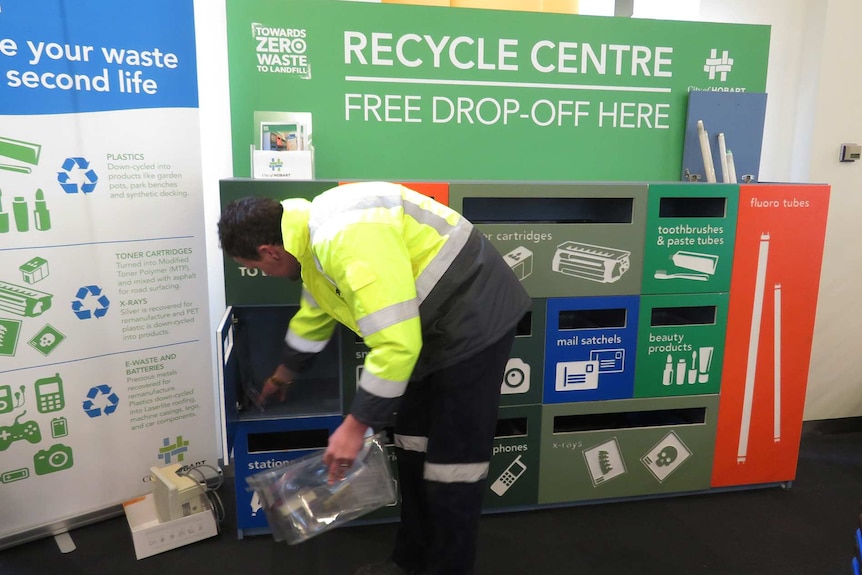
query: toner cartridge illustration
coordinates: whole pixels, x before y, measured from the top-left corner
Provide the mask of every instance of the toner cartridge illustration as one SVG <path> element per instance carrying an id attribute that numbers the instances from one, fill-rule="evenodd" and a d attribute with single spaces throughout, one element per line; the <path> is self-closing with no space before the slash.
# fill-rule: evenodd
<path id="1" fill-rule="evenodd" d="M 40 315 L 51 307 L 53 295 L 49 294 L 28 287 L 16 285 L 4 281 L 0 281 L 0 311 L 10 312 L 25 317 L 35 317 Z"/>
<path id="2" fill-rule="evenodd" d="M 553 271 L 567 275 L 602 283 L 613 283 L 620 279 L 630 266 L 630 251 L 572 241 L 568 241 L 559 245 L 553 258 L 552 267 Z"/>

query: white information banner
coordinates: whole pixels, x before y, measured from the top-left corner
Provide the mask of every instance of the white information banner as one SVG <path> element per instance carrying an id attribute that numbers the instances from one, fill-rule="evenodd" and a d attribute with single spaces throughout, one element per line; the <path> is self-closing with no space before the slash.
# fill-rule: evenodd
<path id="1" fill-rule="evenodd" d="M 148 491 L 149 466 L 213 464 L 217 458 L 202 194 L 192 0 L 159 0 L 143 3 L 53 1 L 4 3 L 0 12 L 0 511 L 0 539 L 109 507 Z"/>

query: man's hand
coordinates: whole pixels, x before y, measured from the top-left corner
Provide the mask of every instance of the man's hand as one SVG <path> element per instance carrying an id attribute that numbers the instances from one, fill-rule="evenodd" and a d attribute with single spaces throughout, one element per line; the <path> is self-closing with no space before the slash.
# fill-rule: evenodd
<path id="1" fill-rule="evenodd" d="M 280 364 L 272 375 L 265 381 L 262 389 L 258 397 L 260 404 L 263 405 L 274 395 L 279 402 L 285 401 L 288 389 L 295 379 L 295 375 L 286 367 Z"/>
<path id="2" fill-rule="evenodd" d="M 350 468 L 353 464 L 358 453 L 364 444 L 364 436 L 368 426 L 360 422 L 351 415 L 348 415 L 343 422 L 333 433 L 329 438 L 328 445 L 323 457 L 323 461 L 329 467 L 329 474 L 328 479 L 330 484 L 343 479 Z"/>

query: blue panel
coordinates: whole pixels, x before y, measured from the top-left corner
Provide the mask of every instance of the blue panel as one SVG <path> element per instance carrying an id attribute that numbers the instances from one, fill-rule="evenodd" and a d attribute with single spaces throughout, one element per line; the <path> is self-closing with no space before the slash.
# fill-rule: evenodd
<path id="1" fill-rule="evenodd" d="M 193 1 L 187 0 L 150 0 L 146 2 L 132 2 L 44 0 L 37 2 L 3 3 L 0 37 L 6 39 L 4 53 L 0 53 L 3 80 L 0 84 L 0 100 L 3 114 L 16 115 L 50 114 L 172 107 L 198 107 Z"/>
<path id="2" fill-rule="evenodd" d="M 257 434 L 275 434 L 289 432 L 312 430 L 325 430 L 327 438 L 341 423 L 344 419 L 340 416 L 333 416 L 241 421 L 237 424 L 237 432 L 234 447 L 235 488 L 238 529 L 269 529 L 264 511 L 254 504 L 253 492 L 248 491 L 247 478 L 261 471 L 279 466 L 284 463 L 326 447 L 326 441 L 318 446 L 309 446 L 303 449 L 275 449 L 250 453 L 249 448 L 249 436 Z"/>
<path id="3" fill-rule="evenodd" d="M 684 146 L 682 179 L 685 180 L 685 171 L 699 175 L 701 181 L 706 182 L 706 174 L 699 141 L 697 126 L 698 120 L 702 120 L 708 133 L 717 182 L 722 183 L 722 168 L 719 150 L 718 133 L 724 134 L 727 149 L 733 153 L 737 183 L 745 183 L 744 176 L 751 175 L 754 182 L 759 181 L 759 171 L 767 97 L 766 93 L 750 93 L 710 92 L 696 91 L 689 94 Z"/>
<path id="4" fill-rule="evenodd" d="M 608 297 L 552 298 L 547 300 L 546 344 L 544 378 L 544 403 L 558 403 L 633 398 L 639 300 L 640 296 L 612 296 Z"/>
<path id="5" fill-rule="evenodd" d="M 224 398 L 221 408 L 224 413 L 224 420 L 226 428 L 227 444 L 225 449 L 228 454 L 233 448 L 238 416 L 236 408 L 238 399 L 237 389 L 239 378 L 238 354 L 234 345 L 234 337 L 233 326 L 230 316 L 233 309 L 229 307 L 226 313 L 228 317 L 218 334 L 218 343 L 223 364 L 218 366 L 222 373 L 223 394 Z"/>

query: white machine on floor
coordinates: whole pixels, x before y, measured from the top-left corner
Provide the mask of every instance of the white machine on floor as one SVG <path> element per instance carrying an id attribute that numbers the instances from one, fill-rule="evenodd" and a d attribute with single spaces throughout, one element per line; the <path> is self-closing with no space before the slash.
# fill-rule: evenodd
<path id="1" fill-rule="evenodd" d="M 178 474 L 181 465 L 175 464 L 162 467 L 150 467 L 153 490 L 153 495 L 158 517 L 160 522 L 166 522 L 188 516 L 199 512 L 206 508 L 206 500 L 204 488 L 196 481 L 190 477 Z"/>

